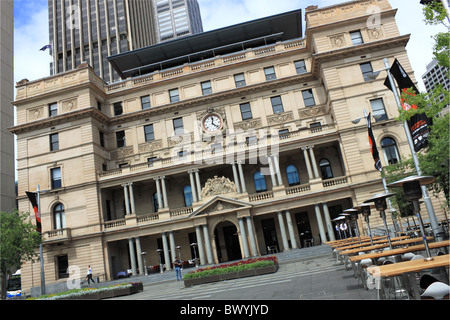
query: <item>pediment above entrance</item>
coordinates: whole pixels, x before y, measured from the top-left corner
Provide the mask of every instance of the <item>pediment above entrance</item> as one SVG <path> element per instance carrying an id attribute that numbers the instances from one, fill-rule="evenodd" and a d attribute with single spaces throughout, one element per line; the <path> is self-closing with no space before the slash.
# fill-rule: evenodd
<path id="1" fill-rule="evenodd" d="M 199 216 L 221 214 L 236 211 L 249 210 L 252 206 L 252 204 L 248 202 L 234 199 L 223 196 L 217 195 L 209 200 L 204 204 L 192 212 L 189 217 L 194 217 Z"/>

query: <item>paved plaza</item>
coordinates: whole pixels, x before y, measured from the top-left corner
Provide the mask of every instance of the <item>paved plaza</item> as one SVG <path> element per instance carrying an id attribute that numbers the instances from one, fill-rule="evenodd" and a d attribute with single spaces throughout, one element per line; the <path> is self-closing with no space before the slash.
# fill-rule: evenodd
<path id="1" fill-rule="evenodd" d="M 330 248 L 322 248 L 323 251 L 302 249 L 295 252 L 277 254 L 279 261 L 279 268 L 277 273 L 218 282 L 188 287 L 184 287 L 184 281 L 176 281 L 175 271 L 166 272 L 157 279 L 150 281 L 144 278 L 156 277 L 158 275 L 152 275 L 144 277 L 140 277 L 144 284 L 144 291 L 133 295 L 118 297 L 111 300 L 237 300 L 376 300 L 376 291 L 364 289 L 360 282 L 354 276 L 352 270 L 345 270 L 345 265 L 337 265 Z M 189 268 L 183 272 L 190 272 Z M 318 253 L 322 255 L 313 256 Z"/>

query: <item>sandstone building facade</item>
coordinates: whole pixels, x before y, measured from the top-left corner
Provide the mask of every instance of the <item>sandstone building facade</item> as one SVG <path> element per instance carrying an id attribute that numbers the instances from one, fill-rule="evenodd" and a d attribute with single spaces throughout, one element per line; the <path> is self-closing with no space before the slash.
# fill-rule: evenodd
<path id="1" fill-rule="evenodd" d="M 143 274 L 147 267 L 172 261 L 177 254 L 185 261 L 199 256 L 201 265 L 295 249 L 337 238 L 332 220 L 344 210 L 361 203 L 383 190 L 380 174 L 374 167 L 364 120 L 356 125 L 351 121 L 364 116 L 364 110 L 373 114 L 373 129 L 384 167 L 410 152 L 403 127 L 394 119 L 398 113 L 393 95 L 383 84 L 386 74 L 373 79 L 370 72 L 384 68 L 383 58 L 399 60 L 408 73 L 413 74 L 405 49 L 410 35 L 400 35 L 395 20 L 396 10 L 385 0 L 360 0 L 323 8 L 310 7 L 305 11 L 306 29 L 302 38 L 300 10 L 258 20 L 262 27 L 252 29 L 250 23 L 215 31 L 214 40 L 227 33 L 250 37 L 235 46 L 226 43 L 229 52 L 221 54 L 203 50 L 202 60 L 196 52 L 185 56 L 193 58 L 168 68 L 149 70 L 147 65 L 122 81 L 106 85 L 88 65 L 47 78 L 17 83 L 17 125 L 10 130 L 17 135 L 19 210 L 33 212 L 24 192 L 42 189 L 41 204 L 46 282 L 51 283 L 67 281 L 67 266 L 79 266 L 83 275 L 88 265 L 102 278 L 113 279 L 119 271 L 130 269 L 136 274 Z M 22 269 L 22 284 L 25 291 L 40 284 L 39 263 L 25 262 Z M 382 223 L 377 214 L 371 216 L 372 229 L 381 228 Z M 267 35 L 251 37 L 251 30 L 263 30 L 268 27 Z M 195 40 L 207 34 L 182 38 L 194 46 Z M 441 216 L 439 199 L 433 197 L 436 213 Z M 365 230 L 359 219 L 360 231 Z"/>

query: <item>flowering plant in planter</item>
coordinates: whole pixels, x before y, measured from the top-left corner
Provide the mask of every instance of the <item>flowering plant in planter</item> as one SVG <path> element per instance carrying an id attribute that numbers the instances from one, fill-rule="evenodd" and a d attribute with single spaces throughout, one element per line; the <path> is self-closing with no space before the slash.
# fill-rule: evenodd
<path id="1" fill-rule="evenodd" d="M 277 264 L 279 262 L 275 256 L 271 256 L 269 257 L 253 258 L 227 264 L 223 264 L 204 268 L 201 268 L 187 274 L 184 277 L 185 280 L 196 278 L 201 278 L 216 275 L 254 269 L 270 266 Z"/>

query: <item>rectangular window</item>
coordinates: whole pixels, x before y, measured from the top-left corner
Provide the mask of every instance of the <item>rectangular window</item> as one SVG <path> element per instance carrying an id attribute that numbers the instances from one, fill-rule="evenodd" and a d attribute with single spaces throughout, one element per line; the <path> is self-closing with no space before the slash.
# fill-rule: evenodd
<path id="1" fill-rule="evenodd" d="M 176 102 L 178 102 L 180 100 L 179 97 L 179 90 L 177 89 L 171 89 L 173 90 L 169 90 L 169 95 L 170 101 L 171 103 Z"/>
<path id="2" fill-rule="evenodd" d="M 252 145 L 256 145 L 257 141 L 257 136 L 248 136 L 250 137 L 246 137 L 246 144 L 250 146 Z"/>
<path id="3" fill-rule="evenodd" d="M 210 83 L 210 81 L 205 81 L 207 82 L 203 82 L 201 83 L 202 93 L 203 95 L 207 95 L 212 93 L 211 81 Z"/>
<path id="4" fill-rule="evenodd" d="M 302 90 L 302 94 L 304 102 L 304 103 L 306 107 L 315 106 L 315 101 L 312 89 Z"/>
<path id="5" fill-rule="evenodd" d="M 272 80 L 276 79 L 276 75 L 275 72 L 274 67 L 268 67 L 264 68 L 264 70 L 265 75 L 266 79 L 267 80 Z"/>
<path id="6" fill-rule="evenodd" d="M 49 117 L 53 117 L 57 115 L 57 103 L 52 103 L 48 105 L 49 109 Z"/>
<path id="7" fill-rule="evenodd" d="M 154 133 L 153 124 L 148 125 L 144 126 L 145 140 L 146 142 L 155 140 L 154 139 Z"/>
<path id="8" fill-rule="evenodd" d="M 377 98 L 379 99 L 370 100 L 370 102 L 372 109 L 373 113 L 373 117 L 374 117 L 376 122 L 386 120 L 388 119 L 382 98 Z"/>
<path id="9" fill-rule="evenodd" d="M 174 131 L 175 135 L 182 135 L 184 132 L 183 122 L 182 118 L 175 118 L 177 119 L 173 119 L 173 123 Z"/>
<path id="10" fill-rule="evenodd" d="M 115 116 L 117 116 L 123 114 L 123 111 L 122 102 L 117 102 L 113 104 L 114 117 Z"/>
<path id="11" fill-rule="evenodd" d="M 285 136 L 289 133 L 289 129 L 281 129 L 283 130 L 279 130 L 278 133 L 280 137 Z"/>
<path id="12" fill-rule="evenodd" d="M 141 97 L 141 105 L 142 109 L 146 109 L 150 108 L 151 104 L 150 106 L 150 96 L 148 95 L 146 96 Z"/>
<path id="13" fill-rule="evenodd" d="M 55 133 L 50 135 L 50 151 L 55 151 L 59 150 L 59 137 L 58 133 Z"/>
<path id="14" fill-rule="evenodd" d="M 365 81 L 369 81 L 374 80 L 370 77 L 373 75 L 373 70 L 370 62 L 366 62 L 368 63 L 364 63 L 360 64 L 360 66 L 364 80 Z"/>
<path id="15" fill-rule="evenodd" d="M 280 113 L 285 111 L 284 110 L 282 103 L 281 96 L 275 96 L 277 97 L 272 97 L 271 100 L 273 111 L 274 114 Z"/>
<path id="16" fill-rule="evenodd" d="M 154 162 L 157 158 L 158 157 L 149 157 L 151 158 L 147 158 L 148 167 L 152 167 Z"/>
<path id="17" fill-rule="evenodd" d="M 101 131 L 99 131 L 99 139 L 100 145 L 101 147 L 105 147 L 104 137 L 104 133 Z"/>
<path id="18" fill-rule="evenodd" d="M 61 188 L 62 184 L 61 183 L 61 168 L 59 167 L 57 168 L 55 168 L 51 169 L 51 188 L 54 189 Z"/>
<path id="19" fill-rule="evenodd" d="M 252 114 L 251 110 L 250 103 L 242 103 L 244 104 L 240 104 L 240 108 L 241 112 L 242 120 L 245 120 L 252 119 Z"/>
<path id="20" fill-rule="evenodd" d="M 353 45 L 359 45 L 364 43 L 361 33 L 358 29 L 357 31 L 350 32 L 350 35 Z"/>
<path id="21" fill-rule="evenodd" d="M 125 146 L 126 144 L 125 135 L 125 131 L 119 131 L 117 132 L 116 133 L 116 144 L 117 148 L 120 148 Z"/>
<path id="22" fill-rule="evenodd" d="M 245 78 L 243 73 L 239 74 L 234 75 L 235 83 L 236 87 L 239 88 L 237 87 L 242 87 L 246 85 Z"/>
<path id="23" fill-rule="evenodd" d="M 68 267 L 69 267 L 67 255 L 63 255 L 61 256 L 57 256 L 57 267 L 58 279 L 67 278 L 69 278 Z"/>
<path id="24" fill-rule="evenodd" d="M 294 62 L 297 74 L 302 74 L 307 72 L 306 65 L 304 60 L 299 60 Z"/>

